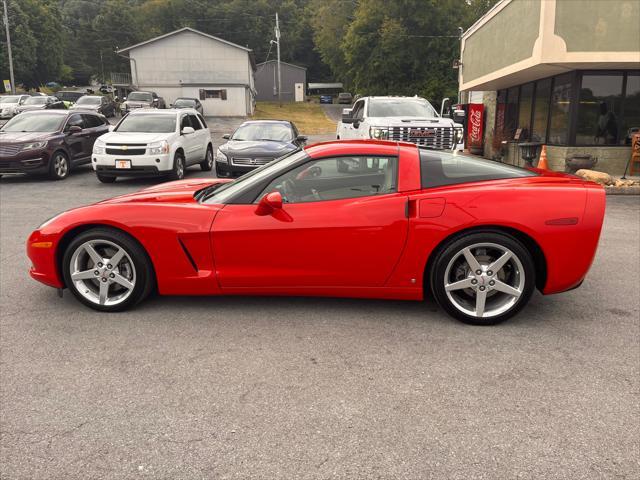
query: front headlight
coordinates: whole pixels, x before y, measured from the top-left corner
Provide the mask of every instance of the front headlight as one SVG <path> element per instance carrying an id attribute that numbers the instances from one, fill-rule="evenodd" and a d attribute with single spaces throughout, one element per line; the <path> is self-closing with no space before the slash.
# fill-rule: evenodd
<path id="1" fill-rule="evenodd" d="M 216 152 L 215 160 L 218 162 L 223 163 L 228 163 L 228 159 L 226 155 L 219 149 Z"/>
<path id="2" fill-rule="evenodd" d="M 384 128 L 374 127 L 370 127 L 370 138 L 380 140 L 384 140 L 388 138 L 388 129 Z"/>
<path id="3" fill-rule="evenodd" d="M 456 137 L 456 143 L 458 144 L 463 142 L 463 138 L 464 134 L 463 132 L 463 128 L 457 128 L 455 129 Z"/>
<path id="4" fill-rule="evenodd" d="M 102 155 L 106 154 L 106 144 L 102 141 L 98 139 L 94 144 L 93 149 L 93 154 Z"/>
<path id="5" fill-rule="evenodd" d="M 29 150 L 40 149 L 45 147 L 47 143 L 46 141 L 40 141 L 38 142 L 33 142 L 27 143 L 23 145 L 21 150 L 24 151 Z"/>
<path id="6" fill-rule="evenodd" d="M 148 145 L 149 156 L 150 155 L 168 154 L 170 152 L 170 148 L 168 142 L 163 140 L 163 141 L 153 143 Z"/>

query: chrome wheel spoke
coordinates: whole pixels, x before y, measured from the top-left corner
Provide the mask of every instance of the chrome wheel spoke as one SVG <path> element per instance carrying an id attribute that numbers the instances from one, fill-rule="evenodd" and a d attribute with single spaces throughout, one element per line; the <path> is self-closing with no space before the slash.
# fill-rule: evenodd
<path id="1" fill-rule="evenodd" d="M 84 249 L 93 261 L 96 264 L 101 263 L 103 262 L 103 258 L 99 255 L 95 249 L 91 244 L 87 243 L 86 245 L 85 243 Z"/>
<path id="2" fill-rule="evenodd" d="M 512 258 L 512 256 L 511 252 L 505 252 L 495 261 L 491 264 L 489 265 L 488 270 L 498 273 L 497 272 L 502 269 L 507 262 Z"/>
<path id="3" fill-rule="evenodd" d="M 96 277 L 95 270 L 91 269 L 89 270 L 82 271 L 71 273 L 71 277 L 73 281 L 92 279 Z"/>
<path id="4" fill-rule="evenodd" d="M 118 284 L 124 287 L 129 290 L 131 290 L 134 288 L 134 284 L 127 279 L 121 275 L 117 273 L 114 273 L 114 277 L 112 279 L 113 282 Z"/>
<path id="5" fill-rule="evenodd" d="M 515 297 L 519 297 L 520 296 L 522 292 L 518 289 L 511 286 L 499 280 L 496 280 L 493 289 L 507 294 Z"/>
<path id="6" fill-rule="evenodd" d="M 476 298 L 475 315 L 478 317 L 482 317 L 484 314 L 487 295 L 487 291 L 486 290 L 482 291 L 478 290 L 476 293 Z"/>
<path id="7" fill-rule="evenodd" d="M 107 260 L 112 266 L 114 268 L 117 266 L 122 259 L 124 257 L 125 253 L 124 249 L 120 248 L 111 258 Z"/>
<path id="8" fill-rule="evenodd" d="M 465 279 L 451 283 L 445 285 L 445 290 L 447 291 L 451 291 L 464 289 L 473 287 L 472 280 L 470 277 Z"/>
<path id="9" fill-rule="evenodd" d="M 474 271 L 481 269 L 480 264 L 471 251 L 472 250 L 468 247 L 462 250 L 462 252 L 470 268 Z"/>
<path id="10" fill-rule="evenodd" d="M 110 283 L 106 281 L 102 281 L 101 283 L 100 281 L 99 296 L 99 304 L 103 306 L 106 302 L 108 298 L 109 284 Z"/>

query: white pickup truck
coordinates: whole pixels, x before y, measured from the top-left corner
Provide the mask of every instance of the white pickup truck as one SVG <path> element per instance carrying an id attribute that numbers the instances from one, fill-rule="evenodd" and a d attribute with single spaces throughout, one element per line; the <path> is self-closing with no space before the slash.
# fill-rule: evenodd
<path id="1" fill-rule="evenodd" d="M 359 98 L 350 109 L 343 109 L 341 122 L 337 123 L 337 139 L 373 139 L 411 142 L 421 146 L 445 150 L 463 150 L 463 124 L 454 122 L 459 117 L 449 118 L 439 115 L 431 104 L 424 98 L 414 97 L 376 96 Z"/>

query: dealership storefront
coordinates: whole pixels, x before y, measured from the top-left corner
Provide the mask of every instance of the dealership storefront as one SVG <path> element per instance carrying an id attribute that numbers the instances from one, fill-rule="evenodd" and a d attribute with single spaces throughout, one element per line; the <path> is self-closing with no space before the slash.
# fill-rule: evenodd
<path id="1" fill-rule="evenodd" d="M 462 104 L 480 103 L 484 106 L 483 124 L 484 130 L 482 152 L 484 156 L 522 165 L 522 143 L 546 145 L 551 168 L 563 170 L 567 159 L 578 157 L 590 157 L 596 169 L 616 175 L 623 173 L 631 153 L 631 135 L 640 129 L 640 21 L 640 2 L 621 1 L 575 0 L 568 2 L 557 0 L 502 0 L 463 35 L 460 85 Z M 509 36 L 509 42 L 500 41 L 505 36 Z"/>

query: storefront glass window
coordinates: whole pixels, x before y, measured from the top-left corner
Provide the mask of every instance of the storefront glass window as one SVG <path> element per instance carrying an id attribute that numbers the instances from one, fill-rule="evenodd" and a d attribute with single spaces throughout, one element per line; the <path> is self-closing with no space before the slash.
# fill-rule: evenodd
<path id="1" fill-rule="evenodd" d="M 518 95 L 519 87 L 514 87 L 507 90 L 507 102 L 505 112 L 505 128 L 504 130 L 506 138 L 510 140 L 513 139 L 517 126 Z"/>
<path id="2" fill-rule="evenodd" d="M 530 138 L 531 126 L 531 117 L 534 83 L 523 84 L 520 90 L 518 121 L 518 127 L 521 131 L 520 140 L 526 140 Z"/>
<path id="3" fill-rule="evenodd" d="M 508 139 L 505 130 L 505 117 L 507 94 L 507 90 L 499 90 L 497 94 L 496 112 L 495 123 L 495 132 L 493 142 L 493 147 L 496 149 L 500 148 L 501 142 Z"/>
<path id="4" fill-rule="evenodd" d="M 571 108 L 572 74 L 565 74 L 555 78 L 554 84 L 551 96 L 550 126 L 548 140 L 550 144 L 557 145 L 566 145 L 568 141 L 570 108 Z"/>
<path id="5" fill-rule="evenodd" d="M 536 82 L 536 90 L 534 110 L 534 115 L 531 140 L 544 143 L 546 142 L 546 133 L 549 111 L 549 103 L 551 88 L 551 79 L 547 79 Z"/>
<path id="6" fill-rule="evenodd" d="M 627 77 L 626 94 L 624 102 L 624 114 L 619 142 L 620 144 L 631 145 L 631 135 L 640 131 L 640 73 L 630 73 Z"/>
<path id="7" fill-rule="evenodd" d="M 616 145 L 620 136 L 621 120 L 620 116 L 622 99 L 623 73 L 616 74 L 607 73 L 603 74 L 585 74 L 582 79 L 577 121 L 576 140 L 576 145 Z"/>

